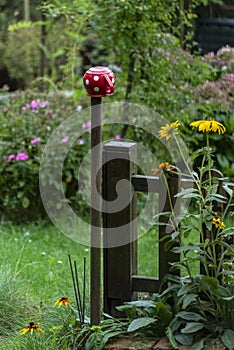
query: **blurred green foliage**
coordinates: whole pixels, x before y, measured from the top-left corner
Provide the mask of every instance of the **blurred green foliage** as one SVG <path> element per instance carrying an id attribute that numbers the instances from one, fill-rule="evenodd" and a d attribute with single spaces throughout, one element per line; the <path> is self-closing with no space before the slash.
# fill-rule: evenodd
<path id="1" fill-rule="evenodd" d="M 0 172 L 0 211 L 4 218 L 19 220 L 35 219 L 45 215 L 41 201 L 39 189 L 39 171 L 41 158 L 43 150 L 51 134 L 55 129 L 65 119 L 76 112 L 77 107 L 73 99 L 60 93 L 55 93 L 49 96 L 45 94 L 38 94 L 27 92 L 18 93 L 1 101 L 0 113 L 1 125 L 2 125 L 0 137 L 1 141 L 0 156 L 2 165 Z M 81 146 L 77 144 L 74 150 L 69 153 L 69 158 L 64 168 L 63 183 L 65 193 L 75 201 L 77 207 L 80 208 L 81 200 L 76 197 L 76 183 L 75 172 L 80 161 L 86 153 L 89 142 L 87 138 Z M 61 143 L 57 147 L 62 147 L 67 141 L 61 130 Z"/>

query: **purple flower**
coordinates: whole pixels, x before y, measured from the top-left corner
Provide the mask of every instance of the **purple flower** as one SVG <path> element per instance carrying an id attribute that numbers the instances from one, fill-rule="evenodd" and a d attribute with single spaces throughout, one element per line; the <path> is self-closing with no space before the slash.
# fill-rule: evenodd
<path id="1" fill-rule="evenodd" d="M 69 136 L 64 136 L 64 137 L 61 142 L 62 144 L 63 142 L 63 144 L 68 142 L 70 138 Z"/>
<path id="2" fill-rule="evenodd" d="M 33 145 L 41 141 L 41 138 L 39 137 L 37 137 L 31 140 L 31 144 Z"/>
<path id="3" fill-rule="evenodd" d="M 91 133 L 91 128 L 92 124 L 91 126 L 91 121 L 88 121 L 86 124 L 87 129 L 88 127 L 88 132 Z"/>
<path id="4" fill-rule="evenodd" d="M 89 133 L 91 133 L 91 121 L 88 121 L 82 125 L 83 130 L 84 129 L 87 128 Z"/>
<path id="5" fill-rule="evenodd" d="M 7 159 L 8 163 L 9 162 L 15 159 L 15 155 L 14 154 L 10 154 Z"/>
<path id="6" fill-rule="evenodd" d="M 80 112 L 82 110 L 82 106 L 80 105 L 78 105 L 76 109 L 77 112 Z"/>
<path id="7" fill-rule="evenodd" d="M 42 108 L 44 108 L 49 105 L 49 101 L 47 100 L 45 101 L 37 101 L 39 102 L 39 106 Z"/>
<path id="8" fill-rule="evenodd" d="M 41 138 L 39 137 L 37 137 L 31 140 L 31 144 L 33 145 L 41 141 Z"/>
<path id="9" fill-rule="evenodd" d="M 27 104 L 21 108 L 23 109 L 21 110 L 25 110 L 29 108 L 30 107 L 29 104 Z"/>
<path id="10" fill-rule="evenodd" d="M 15 159 L 17 160 L 15 161 L 23 160 L 21 161 L 25 161 L 29 159 L 29 157 L 27 153 L 26 153 L 20 152 L 22 153 L 18 153 Z"/>
<path id="11" fill-rule="evenodd" d="M 120 140 L 121 139 L 121 135 L 117 134 L 116 133 L 115 138 L 116 140 Z"/>
<path id="12" fill-rule="evenodd" d="M 78 145 L 83 145 L 86 141 L 86 139 L 84 138 L 82 138 L 77 141 Z"/>
<path id="13" fill-rule="evenodd" d="M 30 106 L 33 110 L 37 110 L 39 106 L 39 105 L 38 101 L 33 100 L 30 104 Z"/>
<path id="14" fill-rule="evenodd" d="M 87 121 L 86 126 L 87 128 L 91 128 L 91 121 L 89 121 L 91 120 Z"/>

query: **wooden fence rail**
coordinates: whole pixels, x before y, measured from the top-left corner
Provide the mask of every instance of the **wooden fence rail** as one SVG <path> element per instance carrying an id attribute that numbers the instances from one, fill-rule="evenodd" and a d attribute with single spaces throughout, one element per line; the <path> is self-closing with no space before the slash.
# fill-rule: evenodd
<path id="1" fill-rule="evenodd" d="M 171 211 L 171 205 L 169 199 L 169 191 L 176 214 L 180 213 L 180 206 L 178 200 L 176 202 L 174 195 L 180 191 L 180 188 L 191 188 L 194 182 L 188 178 L 180 178 L 173 176 L 168 183 L 168 190 L 163 179 L 155 176 L 142 176 L 136 174 L 137 168 L 137 147 L 136 143 L 111 141 L 104 145 L 103 158 L 104 162 L 103 171 L 103 183 L 104 205 L 103 212 L 104 268 L 104 312 L 114 316 L 119 315 L 115 307 L 122 304 L 127 301 L 134 300 L 137 292 L 145 292 L 154 293 L 158 291 L 164 276 L 169 272 L 170 264 L 179 260 L 179 256 L 171 252 L 165 251 L 166 240 L 161 240 L 165 234 L 165 225 L 159 225 L 159 245 L 158 252 L 159 270 L 158 277 L 139 276 L 137 273 L 137 227 L 136 223 L 137 211 L 137 192 L 145 192 L 158 193 L 159 199 L 159 213 Z M 125 180 L 122 190 L 123 194 L 122 200 L 126 200 L 127 205 L 119 211 L 109 210 L 109 204 L 117 199 L 121 195 L 118 191 L 118 184 L 120 180 Z M 158 218 L 160 222 L 167 223 L 168 217 L 162 215 Z M 225 183 L 231 188 L 234 190 L 234 183 Z M 220 173 L 215 171 L 213 176 L 220 177 Z M 220 181 L 219 192 L 222 192 L 222 184 Z"/>

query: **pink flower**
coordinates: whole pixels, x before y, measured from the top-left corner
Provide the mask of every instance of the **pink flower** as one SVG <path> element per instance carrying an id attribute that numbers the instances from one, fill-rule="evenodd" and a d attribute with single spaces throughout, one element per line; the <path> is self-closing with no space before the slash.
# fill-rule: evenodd
<path id="1" fill-rule="evenodd" d="M 86 124 L 87 129 L 88 128 L 91 128 L 91 121 L 88 121 Z"/>
<path id="2" fill-rule="evenodd" d="M 38 101 L 33 100 L 30 104 L 30 107 L 35 110 L 37 110 L 39 106 Z"/>
<path id="3" fill-rule="evenodd" d="M 91 135 L 91 130 L 92 124 L 91 126 L 91 121 L 88 121 L 86 124 L 87 129 L 88 127 L 88 131 Z"/>
<path id="4" fill-rule="evenodd" d="M 87 128 L 89 133 L 91 133 L 91 121 L 88 121 L 82 125 L 83 130 L 84 129 Z"/>
<path id="5" fill-rule="evenodd" d="M 31 140 L 31 144 L 33 145 L 41 141 L 41 138 L 39 137 L 37 137 Z"/>
<path id="6" fill-rule="evenodd" d="M 26 103 L 26 105 L 22 107 L 23 112 L 24 111 L 29 107 Z"/>
<path id="7" fill-rule="evenodd" d="M 63 143 L 63 144 L 68 142 L 70 138 L 69 136 L 64 136 L 63 140 L 60 142 Z"/>
<path id="8" fill-rule="evenodd" d="M 18 153 L 15 159 L 17 160 L 15 161 L 23 160 L 21 161 L 25 161 L 29 159 L 29 157 L 27 153 L 25 153 L 21 152 L 23 153 Z"/>
<path id="9" fill-rule="evenodd" d="M 39 101 L 39 106 L 42 108 L 44 108 L 49 105 L 49 101 L 47 100 L 45 101 Z"/>
<path id="10" fill-rule="evenodd" d="M 10 154 L 7 159 L 8 163 L 9 162 L 15 159 L 15 155 L 14 154 Z"/>
<path id="11" fill-rule="evenodd" d="M 115 139 L 118 140 L 122 139 L 121 138 L 121 135 L 117 134 L 116 136 L 115 134 Z"/>

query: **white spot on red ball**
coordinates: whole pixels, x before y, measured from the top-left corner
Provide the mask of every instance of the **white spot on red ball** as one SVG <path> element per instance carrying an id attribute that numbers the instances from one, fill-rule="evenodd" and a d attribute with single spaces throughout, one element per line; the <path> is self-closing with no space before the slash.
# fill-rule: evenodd
<path id="1" fill-rule="evenodd" d="M 99 87 L 94 87 L 94 91 L 97 92 L 99 92 Z"/>
<path id="2" fill-rule="evenodd" d="M 112 78 L 112 82 L 114 85 L 115 80 L 116 79 Z"/>
<path id="3" fill-rule="evenodd" d="M 85 81 L 86 86 L 87 85 L 89 85 L 89 80 L 87 78 Z"/>
<path id="4" fill-rule="evenodd" d="M 99 80 L 99 76 L 94 76 L 94 81 L 98 81 Z"/>

